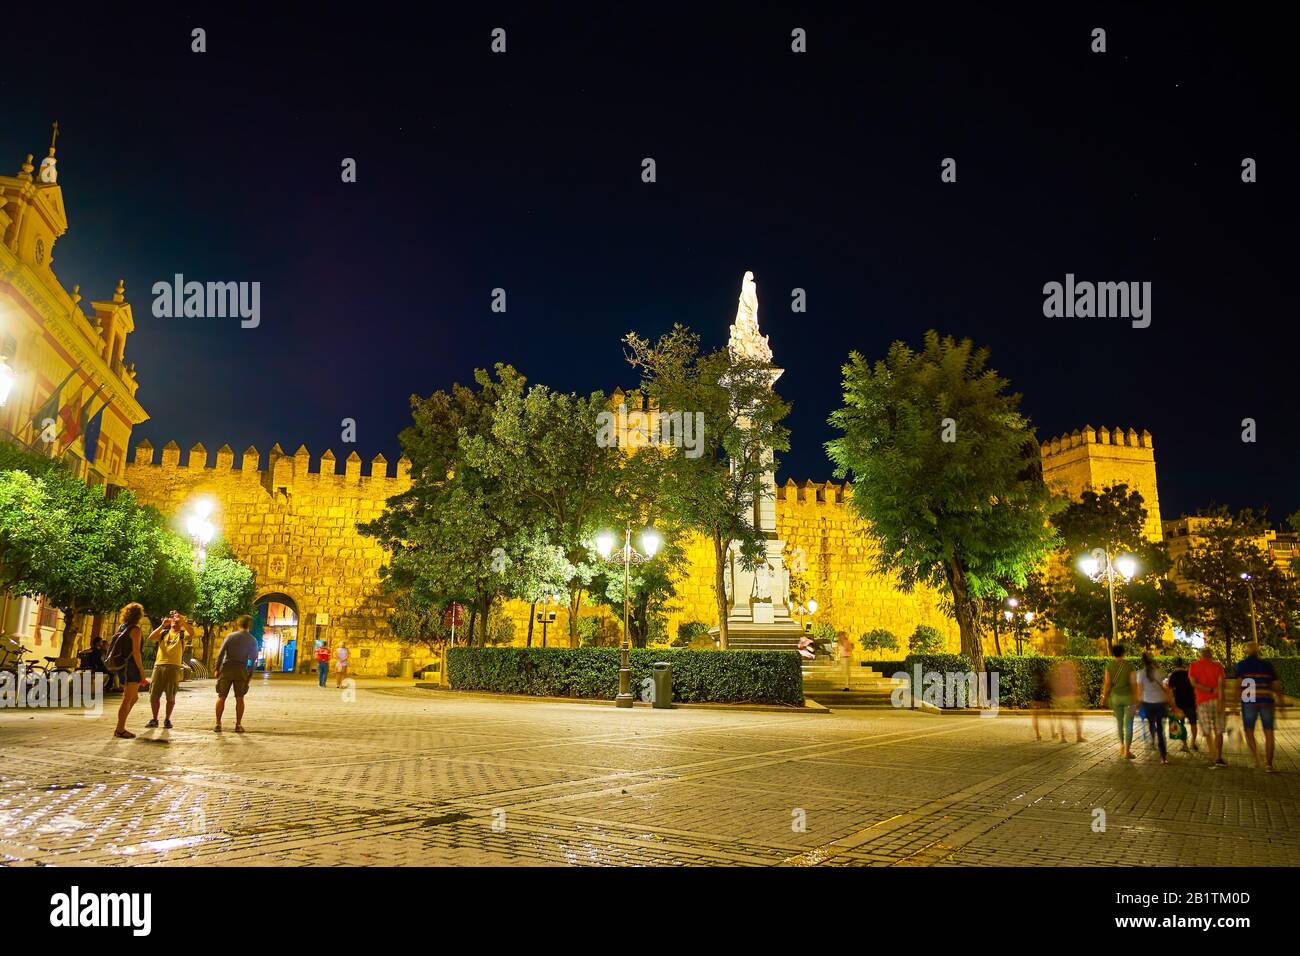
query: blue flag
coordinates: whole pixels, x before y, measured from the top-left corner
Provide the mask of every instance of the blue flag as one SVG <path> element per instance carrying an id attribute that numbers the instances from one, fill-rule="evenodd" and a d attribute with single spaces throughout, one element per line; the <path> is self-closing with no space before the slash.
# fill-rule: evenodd
<path id="1" fill-rule="evenodd" d="M 83 444 L 86 462 L 94 464 L 95 460 L 102 422 L 103 413 L 110 403 L 106 402 L 88 421 L 83 431 Z"/>

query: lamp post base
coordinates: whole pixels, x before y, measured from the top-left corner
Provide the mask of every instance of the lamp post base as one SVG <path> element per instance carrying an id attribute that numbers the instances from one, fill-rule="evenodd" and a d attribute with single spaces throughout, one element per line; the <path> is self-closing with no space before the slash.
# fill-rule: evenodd
<path id="1" fill-rule="evenodd" d="M 629 657 L 629 644 L 625 642 L 620 646 L 621 654 L 619 674 L 619 690 L 615 702 L 617 707 L 624 708 L 632 708 L 635 699 L 631 692 L 631 677 Z"/>

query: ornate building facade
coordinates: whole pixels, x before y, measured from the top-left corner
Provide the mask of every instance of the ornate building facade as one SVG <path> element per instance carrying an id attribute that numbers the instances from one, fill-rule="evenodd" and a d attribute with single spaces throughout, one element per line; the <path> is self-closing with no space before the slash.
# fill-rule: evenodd
<path id="1" fill-rule="evenodd" d="M 67 461 L 76 473 L 92 485 L 122 486 L 132 429 L 148 417 L 136 399 L 136 367 L 125 361 L 126 340 L 136 326 L 121 280 L 111 295 L 83 306 L 79 284 L 67 291 L 53 270 L 56 244 L 69 225 L 56 159 L 56 134 L 37 172 L 29 154 L 14 176 L 0 176 L 0 375 L 5 393 L 0 401 L 0 438 Z M 4 596 L 0 604 L 0 627 L 40 656 L 57 653 L 62 615 L 39 598 Z"/>

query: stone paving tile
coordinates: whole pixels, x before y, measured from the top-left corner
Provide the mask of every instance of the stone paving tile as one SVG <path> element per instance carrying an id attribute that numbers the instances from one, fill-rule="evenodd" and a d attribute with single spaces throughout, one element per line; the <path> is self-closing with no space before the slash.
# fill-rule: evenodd
<path id="1" fill-rule="evenodd" d="M 349 696 L 301 680 L 256 681 L 249 696 L 249 735 L 211 733 L 211 682 L 186 684 L 172 732 L 143 731 L 144 706 L 131 717 L 137 741 L 111 739 L 112 713 L 92 719 L 60 711 L 0 711 L 0 862 L 8 865 L 393 866 L 455 865 L 910 866 L 1294 864 L 1300 857 L 1300 736 L 1289 719 L 1279 724 L 1278 776 L 1250 770 L 1237 733 L 1224 770 L 1208 770 L 1202 755 L 1174 752 L 1164 768 L 1139 746 L 1139 761 L 1118 761 L 1108 718 L 1085 718 L 1086 743 L 1035 742 L 1027 716 L 1004 714 L 995 719 L 887 711 L 846 711 L 830 715 L 683 709 L 664 711 L 430 693 L 390 681 L 362 680 Z M 1092 830 L 1096 808 L 1106 810 L 1106 832 Z"/>

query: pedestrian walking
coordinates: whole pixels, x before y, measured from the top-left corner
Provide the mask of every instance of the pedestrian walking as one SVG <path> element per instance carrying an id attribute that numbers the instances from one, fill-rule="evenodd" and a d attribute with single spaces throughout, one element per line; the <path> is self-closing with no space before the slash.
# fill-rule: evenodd
<path id="1" fill-rule="evenodd" d="M 341 640 L 336 652 L 336 688 L 341 687 L 342 680 L 347 676 L 350 657 L 350 650 L 347 648 L 345 640 Z"/>
<path id="2" fill-rule="evenodd" d="M 1051 695 L 1049 676 L 1046 668 L 1034 666 L 1030 677 L 1032 690 L 1029 704 L 1031 712 L 1031 722 L 1036 741 L 1042 741 L 1040 723 L 1045 720 L 1051 733 L 1051 737 L 1054 741 L 1058 733 L 1050 711 Z"/>
<path id="3" fill-rule="evenodd" d="M 847 632 L 842 630 L 837 633 L 837 650 L 839 659 L 843 668 L 844 691 L 849 691 L 851 687 L 852 647 Z"/>
<path id="4" fill-rule="evenodd" d="M 1224 669 L 1213 657 L 1213 650 L 1207 645 L 1202 648 L 1200 658 L 1189 667 L 1188 674 L 1196 695 L 1198 723 L 1207 745 L 1207 749 L 1212 760 L 1211 767 L 1225 766 L 1227 762 L 1223 758 L 1223 741 L 1226 719 L 1223 697 Z"/>
<path id="5" fill-rule="evenodd" d="M 1084 742 L 1078 696 L 1079 692 L 1078 669 L 1074 661 L 1066 659 L 1056 662 L 1049 673 L 1049 685 L 1052 701 L 1052 710 L 1062 743 L 1067 742 L 1066 733 L 1066 721 L 1072 721 L 1074 725 L 1075 742 Z"/>
<path id="6" fill-rule="evenodd" d="M 214 732 L 222 732 L 222 719 L 227 696 L 233 689 L 236 701 L 236 733 L 244 733 L 243 720 L 245 705 L 244 698 L 247 692 L 252 671 L 260 653 L 257 641 L 250 631 L 252 620 L 250 615 L 242 615 L 236 621 L 237 629 L 226 636 L 216 658 L 215 667 L 218 674 L 216 689 L 218 697 L 215 710 L 216 719 Z"/>
<path id="7" fill-rule="evenodd" d="M 1263 767 L 1266 773 L 1277 773 L 1273 765 L 1275 708 L 1280 703 L 1282 686 L 1272 665 L 1259 657 L 1259 644 L 1255 641 L 1249 641 L 1245 647 L 1247 655 L 1236 666 L 1235 674 L 1240 686 L 1242 719 L 1246 740 L 1256 767 Z M 1265 759 L 1261 765 L 1255 734 L 1255 726 L 1257 722 L 1261 724 L 1265 740 Z"/>
<path id="8" fill-rule="evenodd" d="M 1136 759 L 1131 751 L 1135 705 L 1141 698 L 1137 684 L 1135 669 L 1131 661 L 1126 658 L 1126 648 L 1121 644 L 1115 644 L 1112 649 L 1112 660 L 1106 665 L 1101 701 L 1103 707 L 1110 707 L 1115 717 L 1120 741 L 1121 759 Z"/>
<path id="9" fill-rule="evenodd" d="M 315 655 L 318 670 L 319 688 L 325 688 L 326 684 L 329 665 L 329 658 L 330 654 L 327 642 L 321 641 L 317 647 Z"/>
<path id="10" fill-rule="evenodd" d="M 1165 722 L 1170 701 L 1170 692 L 1164 683 L 1166 676 L 1159 668 L 1149 653 L 1143 653 L 1137 676 L 1146 723 L 1151 737 L 1158 745 L 1161 763 L 1167 765 L 1167 745 Z"/>
<path id="11" fill-rule="evenodd" d="M 152 715 L 145 727 L 158 728 L 158 717 L 161 700 L 164 695 L 167 699 L 164 721 L 164 729 L 172 729 L 172 718 L 183 667 L 182 662 L 186 635 L 193 639 L 193 629 L 179 612 L 173 610 L 164 623 L 168 628 L 158 637 L 158 650 L 149 690 L 149 697 Z"/>
<path id="12" fill-rule="evenodd" d="M 1181 657 L 1175 657 L 1173 667 L 1166 683 L 1172 694 L 1174 707 L 1176 711 L 1181 717 L 1188 730 L 1182 741 L 1183 752 L 1190 748 L 1193 752 L 1198 750 L 1197 737 L 1197 723 L 1196 692 L 1191 682 L 1185 662 Z"/>

